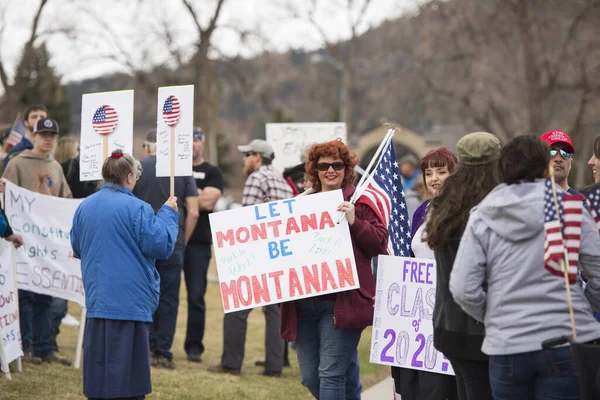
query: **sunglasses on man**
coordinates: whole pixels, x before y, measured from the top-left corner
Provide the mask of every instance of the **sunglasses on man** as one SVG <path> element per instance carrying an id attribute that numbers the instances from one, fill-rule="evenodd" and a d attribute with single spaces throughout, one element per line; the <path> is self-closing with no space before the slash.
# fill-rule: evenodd
<path id="1" fill-rule="evenodd" d="M 561 157 L 564 159 L 570 159 L 573 155 L 574 154 L 563 149 L 558 150 L 556 149 L 551 149 L 550 152 L 551 158 L 553 158 L 560 152 Z"/>
<path id="2" fill-rule="evenodd" d="M 334 169 L 335 171 L 339 171 L 345 168 L 345 164 L 342 162 L 338 162 L 330 163 L 322 162 L 317 164 L 317 169 L 320 171 L 328 171 L 330 167 Z"/>

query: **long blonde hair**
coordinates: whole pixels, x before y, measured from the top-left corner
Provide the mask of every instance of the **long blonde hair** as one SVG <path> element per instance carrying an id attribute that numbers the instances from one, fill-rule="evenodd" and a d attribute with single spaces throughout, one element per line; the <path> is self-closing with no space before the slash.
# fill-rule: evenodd
<path id="1" fill-rule="evenodd" d="M 64 136 L 59 138 L 56 148 L 54 152 L 54 157 L 59 163 L 63 163 L 76 157 L 78 153 L 78 140 L 73 136 Z"/>

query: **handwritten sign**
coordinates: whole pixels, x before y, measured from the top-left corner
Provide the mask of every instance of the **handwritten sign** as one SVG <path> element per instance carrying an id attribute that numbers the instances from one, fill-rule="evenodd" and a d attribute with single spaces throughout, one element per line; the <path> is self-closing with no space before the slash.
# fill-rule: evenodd
<path id="1" fill-rule="evenodd" d="M 345 123 L 270 123 L 266 125 L 266 139 L 273 147 L 275 154 L 273 164 L 281 173 L 286 168 L 294 166 L 301 163 L 302 156 L 311 145 L 315 143 L 324 142 L 341 138 L 345 143 L 347 138 Z"/>
<path id="2" fill-rule="evenodd" d="M 107 137 L 107 156 L 117 149 L 121 149 L 126 153 L 132 154 L 133 144 L 133 90 L 120 91 L 86 94 L 82 96 L 81 136 L 80 149 L 80 181 L 102 180 L 101 171 L 104 160 L 103 155 L 103 136 Z"/>
<path id="3" fill-rule="evenodd" d="M 359 284 L 349 230 L 347 222 L 337 224 L 340 213 L 335 210 L 343 200 L 341 190 L 266 203 L 209 214 L 223 305 L 225 313 L 358 288 Z"/>
<path id="4" fill-rule="evenodd" d="M 4 241 L 0 245 L 0 339 L 3 342 L 4 352 L 6 356 L 6 366 L 17 358 L 23 356 L 21 344 L 21 336 L 17 303 L 17 288 L 14 281 L 13 263 L 11 246 Z M 2 368 L 3 372 L 8 373 L 9 371 Z"/>
<path id="5" fill-rule="evenodd" d="M 171 170 L 170 156 L 171 150 L 170 135 L 171 127 L 174 127 L 174 176 L 192 176 L 193 141 L 194 85 L 182 86 L 160 87 L 158 91 L 157 130 L 157 147 L 156 176 L 161 177 L 170 176 Z"/>
<path id="6" fill-rule="evenodd" d="M 380 255 L 378 262 L 375 309 L 371 347 L 371 363 L 407 368 L 450 375 L 454 375 L 451 363 L 433 346 L 433 325 L 432 320 L 435 303 L 436 283 L 436 269 L 435 260 L 387 256 Z"/>
<path id="7" fill-rule="evenodd" d="M 39 194 L 19 187 L 7 181 L 5 193 L 5 210 L 10 224 L 14 232 L 23 236 L 24 244 L 15 253 L 15 261 L 17 269 L 17 288 L 74 301 L 85 306 L 80 260 L 74 258 L 70 242 L 70 233 L 74 212 L 83 199 L 67 199 Z"/>

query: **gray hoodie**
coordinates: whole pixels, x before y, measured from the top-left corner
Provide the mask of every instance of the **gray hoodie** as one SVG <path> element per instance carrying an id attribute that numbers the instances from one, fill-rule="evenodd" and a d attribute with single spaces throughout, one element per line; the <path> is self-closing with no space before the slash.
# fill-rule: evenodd
<path id="1" fill-rule="evenodd" d="M 541 350 L 543 340 L 564 336 L 572 336 L 564 279 L 551 274 L 544 268 L 544 179 L 535 182 L 510 185 L 500 184 L 472 211 L 458 250 L 450 279 L 450 290 L 455 301 L 470 315 L 485 324 L 486 334 L 482 347 L 484 353 L 490 355 L 507 355 Z M 600 311 L 600 235 L 590 214 L 584 211 L 583 216 L 579 262 L 589 279 L 585 292 L 579 283 L 570 286 L 575 316 L 578 342 L 585 342 L 600 338 L 600 324 L 594 317 L 592 309 Z"/>

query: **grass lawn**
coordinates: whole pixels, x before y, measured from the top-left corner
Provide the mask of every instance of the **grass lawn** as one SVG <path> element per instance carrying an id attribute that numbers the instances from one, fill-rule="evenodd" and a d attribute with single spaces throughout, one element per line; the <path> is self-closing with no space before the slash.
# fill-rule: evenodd
<path id="1" fill-rule="evenodd" d="M 269 378 L 258 375 L 262 368 L 253 366 L 255 361 L 264 359 L 264 318 L 260 309 L 256 309 L 250 314 L 244 364 L 241 377 L 208 373 L 207 366 L 219 363 L 222 349 L 222 330 L 223 312 L 218 284 L 214 283 L 209 284 L 206 296 L 208 314 L 205 341 L 206 350 L 203 356 L 203 364 L 188 363 L 183 347 L 187 316 L 187 306 L 185 286 L 182 281 L 176 337 L 173 345 L 174 361 L 178 368 L 173 371 L 152 368 L 153 393 L 147 399 L 175 399 L 179 400 L 194 399 L 311 399 L 310 393 L 300 384 L 296 353 L 290 350 L 290 361 L 293 367 L 284 369 L 284 379 Z M 35 366 L 24 363 L 22 373 L 12 373 L 12 382 L 0 377 L 0 400 L 16 399 L 23 400 L 29 399 L 54 400 L 83 399 L 81 370 L 54 365 Z M 363 333 L 359 348 L 362 381 L 365 389 L 389 376 L 389 367 L 369 363 L 369 351 L 371 332 L 370 328 Z M 63 326 L 59 336 L 60 356 L 74 359 L 77 334 L 77 327 Z M 70 303 L 70 313 L 79 318 L 79 306 Z"/>

